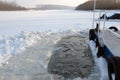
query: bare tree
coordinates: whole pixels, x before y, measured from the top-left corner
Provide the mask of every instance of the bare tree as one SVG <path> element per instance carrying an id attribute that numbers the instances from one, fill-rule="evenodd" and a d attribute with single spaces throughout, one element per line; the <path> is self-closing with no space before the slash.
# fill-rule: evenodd
<path id="1" fill-rule="evenodd" d="M 0 10 L 27 10 L 25 8 L 18 5 L 14 2 L 8 2 L 1 0 L 0 1 Z"/>

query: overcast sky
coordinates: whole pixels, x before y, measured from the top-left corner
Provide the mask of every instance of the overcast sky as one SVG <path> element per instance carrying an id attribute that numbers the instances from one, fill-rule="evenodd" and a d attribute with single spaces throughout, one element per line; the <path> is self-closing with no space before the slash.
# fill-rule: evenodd
<path id="1" fill-rule="evenodd" d="M 76 6 L 88 0 L 2 0 L 5 1 L 16 1 L 17 3 L 18 4 L 22 6 L 29 7 L 34 7 L 39 4 L 54 4 L 65 5 L 72 6 Z"/>

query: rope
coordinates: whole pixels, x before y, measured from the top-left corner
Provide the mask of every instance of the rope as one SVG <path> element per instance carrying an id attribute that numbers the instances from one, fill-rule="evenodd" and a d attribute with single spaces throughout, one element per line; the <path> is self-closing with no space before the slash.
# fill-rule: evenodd
<path id="1" fill-rule="evenodd" d="M 112 63 L 115 75 L 115 80 L 120 80 L 120 63 L 115 60 L 115 57 L 114 57 L 112 58 L 111 59 Z M 120 57 L 119 56 L 119 58 L 120 58 Z"/>

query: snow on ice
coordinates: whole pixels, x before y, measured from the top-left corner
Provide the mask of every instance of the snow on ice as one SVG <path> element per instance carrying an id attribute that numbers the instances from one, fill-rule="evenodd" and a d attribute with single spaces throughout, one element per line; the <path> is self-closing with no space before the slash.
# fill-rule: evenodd
<path id="1" fill-rule="evenodd" d="M 13 12 L 15 11 L 9 12 L 0 12 L 0 18 L 1 16 L 0 23 L 0 64 L 1 68 L 4 64 L 9 64 L 8 61 L 11 57 L 16 55 L 25 51 L 26 49 L 39 43 L 42 45 L 41 49 L 46 49 L 46 45 L 44 48 L 43 44 L 48 44 L 47 47 L 51 47 L 52 48 L 50 44 L 48 43 L 52 42 L 52 45 L 56 44 L 63 36 L 74 34 L 81 34 L 88 37 L 88 31 L 90 27 L 91 29 L 92 19 L 92 12 L 86 11 L 76 11 L 70 10 L 66 11 L 62 10 L 60 11 L 54 10 L 52 11 L 31 11 Z M 97 49 L 95 46 L 94 42 L 90 41 L 89 45 L 90 45 L 92 50 L 94 59 L 96 64 L 99 68 L 100 70 L 101 80 L 107 80 L 107 67 L 105 60 L 102 58 L 99 59 L 96 57 Z M 112 25 L 113 26 L 117 26 L 119 25 L 118 22 L 108 22 L 108 24 L 104 24 L 108 27 Z M 52 54 L 50 53 L 52 52 L 47 52 L 49 53 L 45 54 L 46 56 L 45 60 L 49 59 Z M 87 80 L 85 79 L 77 78 L 73 80 Z M 45 66 L 46 68 L 47 64 L 47 63 L 43 63 Z M 90 78 L 89 80 L 91 80 Z M 12 15 L 14 16 L 11 16 Z"/>

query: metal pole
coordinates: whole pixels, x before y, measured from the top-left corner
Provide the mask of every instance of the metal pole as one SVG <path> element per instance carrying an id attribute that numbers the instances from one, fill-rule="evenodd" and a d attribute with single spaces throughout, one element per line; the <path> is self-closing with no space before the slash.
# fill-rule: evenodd
<path id="1" fill-rule="evenodd" d="M 93 12 L 93 21 L 92 28 L 94 28 L 95 18 L 95 14 L 96 4 L 96 0 L 94 0 Z"/>
<path id="2" fill-rule="evenodd" d="M 106 16 L 104 16 L 104 18 L 103 29 L 104 31 L 106 20 Z M 104 14 L 106 15 L 106 10 Z"/>
<path id="3" fill-rule="evenodd" d="M 101 11 L 99 13 L 99 26 L 100 24 L 100 23 Z"/>

